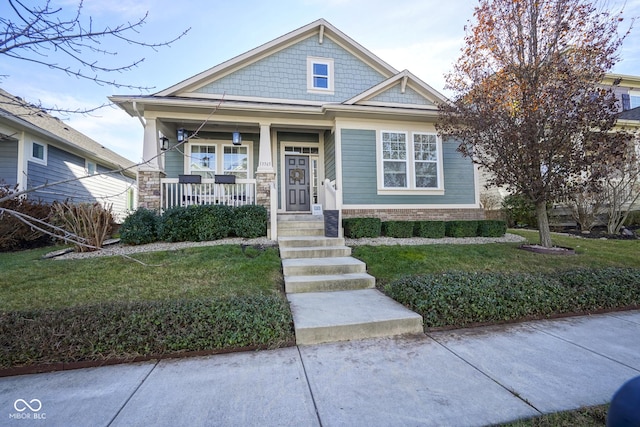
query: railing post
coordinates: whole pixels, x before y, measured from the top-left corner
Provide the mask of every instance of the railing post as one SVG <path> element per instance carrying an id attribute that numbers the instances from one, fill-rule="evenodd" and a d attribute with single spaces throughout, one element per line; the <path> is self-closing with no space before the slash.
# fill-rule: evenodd
<path id="1" fill-rule="evenodd" d="M 277 209 L 278 205 L 277 194 L 277 189 L 274 182 L 270 182 L 270 226 L 271 234 L 270 236 L 271 240 L 277 240 L 278 236 L 277 223 Z"/>

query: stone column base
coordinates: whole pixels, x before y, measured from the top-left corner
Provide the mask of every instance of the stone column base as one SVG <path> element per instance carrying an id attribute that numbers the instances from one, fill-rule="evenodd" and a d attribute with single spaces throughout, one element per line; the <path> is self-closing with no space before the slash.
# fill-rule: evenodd
<path id="1" fill-rule="evenodd" d="M 137 179 L 138 189 L 138 207 L 145 208 L 159 213 L 161 208 L 161 184 L 160 180 L 167 176 L 163 171 L 149 171 L 139 170 Z"/>
<path id="2" fill-rule="evenodd" d="M 270 209 L 270 204 L 271 190 L 270 185 L 272 182 L 275 183 L 276 177 L 276 173 L 266 172 L 256 172 L 256 204 L 263 206 L 269 211 Z"/>

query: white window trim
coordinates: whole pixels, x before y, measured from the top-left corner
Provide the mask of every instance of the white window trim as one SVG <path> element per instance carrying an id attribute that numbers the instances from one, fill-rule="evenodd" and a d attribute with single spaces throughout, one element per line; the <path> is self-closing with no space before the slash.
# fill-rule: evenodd
<path id="1" fill-rule="evenodd" d="M 32 162 L 47 166 L 48 152 L 48 145 L 45 143 L 34 141 L 32 141 L 29 145 L 28 160 Z M 41 159 L 33 156 L 33 153 L 34 143 L 43 147 L 43 158 Z"/>
<path id="2" fill-rule="evenodd" d="M 434 132 L 417 130 L 382 129 L 376 132 L 377 181 L 377 195 L 445 195 L 443 174 L 442 141 L 441 137 Z M 384 164 L 382 144 L 382 133 L 404 133 L 407 137 L 407 156 L 406 160 L 407 180 L 407 187 L 384 187 Z M 429 188 L 416 187 L 415 182 L 414 138 L 414 134 L 427 134 L 436 135 L 437 147 L 437 187 Z"/>
<path id="3" fill-rule="evenodd" d="M 330 58 L 311 57 L 307 57 L 307 93 L 326 94 L 333 95 L 335 90 L 334 81 L 334 60 Z M 313 64 L 323 64 L 327 65 L 328 69 L 328 88 L 320 88 L 314 87 L 313 82 Z"/>
<path id="4" fill-rule="evenodd" d="M 220 175 L 224 173 L 224 147 L 237 147 L 226 140 L 211 140 L 197 139 L 199 140 L 194 140 L 187 144 L 185 144 L 186 147 L 184 159 L 184 173 L 188 174 L 192 174 L 191 167 L 191 158 L 192 152 L 191 150 L 193 145 L 204 146 L 215 146 L 216 153 L 216 158 L 215 173 Z M 253 141 L 247 141 L 243 139 L 242 146 L 247 147 L 248 162 L 247 179 L 253 179 L 254 172 L 253 161 Z"/>

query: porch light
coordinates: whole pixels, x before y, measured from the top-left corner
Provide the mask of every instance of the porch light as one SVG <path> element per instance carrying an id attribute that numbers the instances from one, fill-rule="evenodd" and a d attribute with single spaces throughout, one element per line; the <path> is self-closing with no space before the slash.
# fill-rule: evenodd
<path id="1" fill-rule="evenodd" d="M 233 145 L 241 145 L 242 141 L 242 139 L 241 135 L 239 131 L 234 131 L 232 135 L 232 141 Z"/>
<path id="2" fill-rule="evenodd" d="M 188 138 L 188 132 L 187 130 L 183 128 L 179 128 L 178 130 L 177 128 L 177 141 L 181 143 L 181 142 L 185 142 Z"/>
<path id="3" fill-rule="evenodd" d="M 168 150 L 169 146 L 169 140 L 167 137 L 163 136 L 162 135 L 159 139 L 160 143 L 160 147 L 161 151 L 165 151 Z"/>

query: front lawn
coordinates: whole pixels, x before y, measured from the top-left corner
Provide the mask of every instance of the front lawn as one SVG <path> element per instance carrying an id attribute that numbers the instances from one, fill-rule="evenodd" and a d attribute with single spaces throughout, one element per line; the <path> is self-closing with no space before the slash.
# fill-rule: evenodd
<path id="1" fill-rule="evenodd" d="M 0 254 L 0 268 L 3 272 L 0 281 L 0 368 L 75 362 L 115 360 L 130 360 L 137 357 L 173 355 L 186 352 L 234 349 L 248 347 L 276 347 L 294 342 L 292 316 L 282 290 L 283 282 L 277 248 L 259 249 L 228 245 L 135 255 L 148 266 L 120 257 L 96 258 L 81 260 L 41 260 L 41 256 L 47 249 Z"/>

